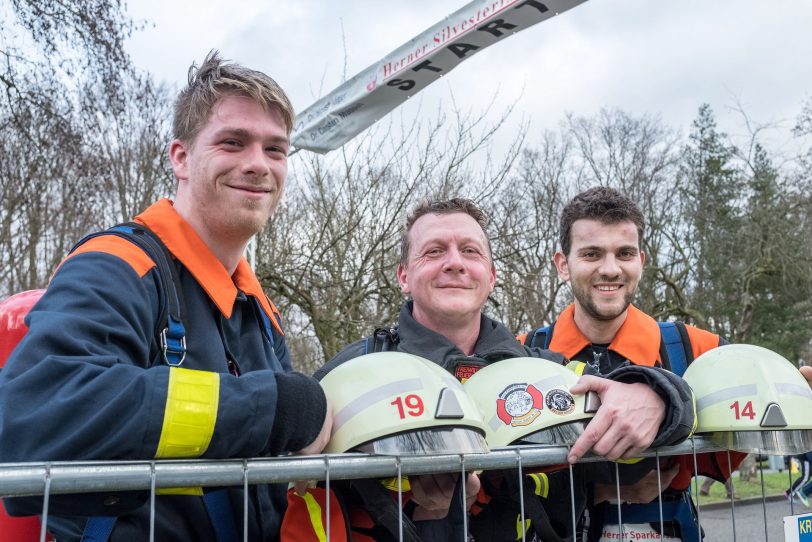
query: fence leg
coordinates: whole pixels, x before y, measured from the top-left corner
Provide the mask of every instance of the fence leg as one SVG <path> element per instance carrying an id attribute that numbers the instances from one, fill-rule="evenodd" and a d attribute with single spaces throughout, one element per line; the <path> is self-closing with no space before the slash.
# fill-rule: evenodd
<path id="1" fill-rule="evenodd" d="M 694 474 L 693 478 L 694 484 L 694 495 L 696 504 L 697 518 L 697 539 L 702 540 L 701 525 L 701 504 L 700 506 L 701 497 L 698 479 L 698 467 L 696 449 L 695 441 L 693 436 L 690 437 L 692 447 L 693 469 Z M 731 482 L 731 488 L 732 486 L 732 480 Z"/>
<path id="2" fill-rule="evenodd" d="M 577 521 L 575 507 L 575 494 L 573 465 L 569 463 L 570 496 L 570 498 L 572 521 L 573 537 L 573 541 L 578 541 L 579 539 L 577 535 Z"/>
<path id="3" fill-rule="evenodd" d="M 401 460 L 399 456 L 396 457 L 397 473 L 398 495 L 398 521 L 399 537 L 399 541 L 403 541 L 403 503 L 402 480 Z"/>
<path id="4" fill-rule="evenodd" d="M 248 463 L 247 459 L 243 459 L 243 542 L 248 542 L 248 510 L 249 500 L 248 469 Z"/>
<path id="5" fill-rule="evenodd" d="M 526 523 L 525 516 L 524 493 L 524 480 L 522 458 L 520 448 L 516 448 L 518 468 L 518 479 L 519 487 L 520 505 L 521 527 L 521 536 L 522 542 L 526 542 Z"/>
<path id="6" fill-rule="evenodd" d="M 766 503 L 766 499 L 764 482 L 763 469 L 763 464 L 759 461 L 759 468 L 761 488 L 762 498 L 763 512 L 764 526 L 765 542 L 767 542 L 769 537 L 768 534 L 767 518 Z M 760 450 L 756 456 L 761 455 Z M 733 491 L 731 491 L 731 498 L 733 495 Z"/>
<path id="7" fill-rule="evenodd" d="M 149 532 L 149 541 L 154 542 L 155 530 L 156 483 L 155 461 L 150 463 L 150 509 Z"/>
<path id="8" fill-rule="evenodd" d="M 463 518 L 463 542 L 467 542 L 468 538 L 468 509 L 466 500 L 466 480 L 465 459 L 464 455 L 460 455 L 461 465 L 461 478 L 460 489 L 462 494 Z"/>
<path id="9" fill-rule="evenodd" d="M 329 457 L 325 455 L 324 457 L 325 465 L 325 482 L 326 504 L 326 542 L 330 542 L 331 519 L 330 506 L 331 502 L 330 483 L 330 472 Z"/>
<path id="10" fill-rule="evenodd" d="M 618 463 L 615 462 L 616 491 L 617 497 L 618 521 L 618 534 L 620 540 L 624 540 L 624 530 L 623 526 L 621 505 L 622 503 L 620 486 L 619 467 Z"/>
<path id="11" fill-rule="evenodd" d="M 664 520 L 663 513 L 662 494 L 663 490 L 661 480 L 661 470 L 660 465 L 659 452 L 656 452 L 655 456 L 656 460 L 656 465 L 658 488 L 658 501 L 659 511 L 660 529 L 660 533 L 661 539 L 664 535 Z"/>
<path id="12" fill-rule="evenodd" d="M 49 505 L 51 480 L 50 471 L 50 464 L 47 464 L 45 468 L 45 483 L 43 499 L 43 511 L 41 521 L 40 538 L 40 542 L 45 542 L 46 540 Z"/>
<path id="13" fill-rule="evenodd" d="M 732 520 L 733 534 L 733 541 L 735 542 L 737 537 L 736 534 L 735 508 L 733 494 L 733 490 L 730 493 L 730 499 Z M 727 454 L 728 470 L 730 476 L 732 477 L 732 464 L 730 456 L 730 450 L 727 450 Z M 732 488 L 732 482 L 731 485 Z"/>

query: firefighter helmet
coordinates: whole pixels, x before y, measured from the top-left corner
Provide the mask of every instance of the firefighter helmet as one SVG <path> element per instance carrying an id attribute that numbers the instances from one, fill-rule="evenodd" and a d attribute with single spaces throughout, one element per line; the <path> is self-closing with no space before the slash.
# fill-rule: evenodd
<path id="1" fill-rule="evenodd" d="M 486 453 L 488 449 L 484 439 L 485 427 L 476 405 L 452 375 L 434 363 L 413 355 L 397 352 L 380 352 L 355 358 L 336 367 L 321 380 L 321 384 L 334 409 L 333 433 L 325 451 L 331 453 L 355 450 L 386 455 L 412 455 L 426 453 Z"/>
<path id="2" fill-rule="evenodd" d="M 0 344 L 0 367 L 4 366 L 6 361 L 13 350 L 27 332 L 27 328 L 24 319 L 30 310 L 43 295 L 44 290 L 38 289 L 21 292 L 13 295 L 0 302 L 0 336 L 4 337 Z"/>
<path id="3" fill-rule="evenodd" d="M 469 395 L 475 400 L 484 417 L 486 428 L 486 440 L 491 447 L 520 443 L 572 444 L 582 432 L 585 425 L 599 407 L 599 400 L 597 394 L 573 395 L 568 391 L 578 380 L 578 376 L 568 368 L 552 361 L 538 358 L 523 357 L 499 361 L 480 370 L 465 382 L 464 386 Z"/>
<path id="4" fill-rule="evenodd" d="M 759 452 L 786 455 L 801 453 L 812 449 L 812 391 L 805 379 L 793 364 L 773 351 L 755 345 L 733 344 L 711 350 L 698 357 L 685 372 L 684 377 L 695 393 L 698 419 L 697 433 L 709 434 L 712 440 L 730 449 L 745 452 Z"/>

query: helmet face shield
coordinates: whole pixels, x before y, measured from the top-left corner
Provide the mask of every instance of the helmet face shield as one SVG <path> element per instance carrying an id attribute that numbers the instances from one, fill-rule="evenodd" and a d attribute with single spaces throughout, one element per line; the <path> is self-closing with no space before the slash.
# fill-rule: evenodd
<path id="1" fill-rule="evenodd" d="M 747 453 L 755 453 L 771 455 L 797 455 L 812 450 L 812 430 L 757 431 L 717 432 L 709 434 L 711 441 L 731 450 Z"/>
<path id="2" fill-rule="evenodd" d="M 466 428 L 442 427 L 437 427 L 397 434 L 365 443 L 357 447 L 356 451 L 382 455 L 399 455 L 454 454 L 488 453 L 488 448 L 484 436 L 478 431 Z"/>
<path id="3" fill-rule="evenodd" d="M 571 446 L 584 432 L 587 422 L 585 421 L 575 421 L 554 426 L 523 436 L 513 444 L 544 444 L 560 446 Z"/>
<path id="4" fill-rule="evenodd" d="M 438 365 L 419 357 L 399 352 L 381 352 L 358 357 L 336 367 L 321 380 L 321 384 L 334 410 L 333 431 L 325 452 L 332 453 L 359 450 L 374 453 L 392 455 L 483 453 L 488 451 L 484 442 L 485 426 L 477 406 L 454 377 Z"/>
<path id="5" fill-rule="evenodd" d="M 753 345 L 734 344 L 718 347 L 698 357 L 689 367 L 684 376 L 696 396 L 697 426 L 696 433 L 708 434 L 713 441 L 729 449 L 749 453 L 765 453 L 785 455 L 797 454 L 812 450 L 812 391 L 805 379 L 793 364 L 773 351 Z"/>

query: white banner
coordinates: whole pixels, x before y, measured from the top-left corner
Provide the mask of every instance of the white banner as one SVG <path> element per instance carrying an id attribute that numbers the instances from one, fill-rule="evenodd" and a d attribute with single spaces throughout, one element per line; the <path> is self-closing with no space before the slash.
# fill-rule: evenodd
<path id="1" fill-rule="evenodd" d="M 475 0 L 411 40 L 340 86 L 297 115 L 292 137 L 292 145 L 298 149 L 306 149 L 322 153 L 338 148 L 415 94 L 480 50 L 513 34 L 556 15 L 587 0 Z"/>

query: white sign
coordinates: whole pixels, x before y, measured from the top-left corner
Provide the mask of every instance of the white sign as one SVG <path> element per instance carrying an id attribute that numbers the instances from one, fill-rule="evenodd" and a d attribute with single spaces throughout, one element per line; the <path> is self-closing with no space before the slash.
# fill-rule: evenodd
<path id="1" fill-rule="evenodd" d="M 297 115 L 292 137 L 292 145 L 298 149 L 306 149 L 322 153 L 338 148 L 415 94 L 480 50 L 513 34 L 556 15 L 587 0 L 475 0 L 422 33 L 337 88 Z"/>
<path id="2" fill-rule="evenodd" d="M 788 516 L 783 518 L 785 542 L 812 542 L 812 514 L 804 514 L 800 515 Z"/>

